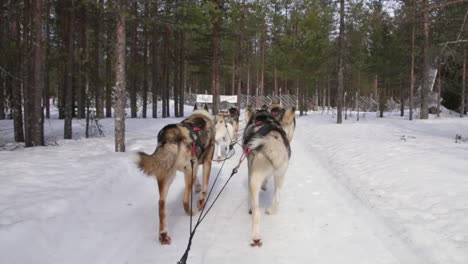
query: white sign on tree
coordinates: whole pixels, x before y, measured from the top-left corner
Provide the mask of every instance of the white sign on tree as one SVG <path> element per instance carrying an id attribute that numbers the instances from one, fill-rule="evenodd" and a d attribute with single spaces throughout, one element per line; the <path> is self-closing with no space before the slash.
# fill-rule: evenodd
<path id="1" fill-rule="evenodd" d="M 197 103 L 212 103 L 213 99 L 213 96 L 212 95 L 204 94 L 197 94 L 196 100 L 197 98 Z"/>
<path id="2" fill-rule="evenodd" d="M 196 102 L 199 103 L 212 103 L 213 101 L 213 97 L 212 95 L 204 94 L 197 94 L 196 98 Z M 220 95 L 220 102 L 237 103 L 237 96 L 235 95 Z"/>
<path id="3" fill-rule="evenodd" d="M 237 103 L 237 97 L 235 94 L 234 96 L 228 95 L 230 96 L 225 95 L 221 95 L 220 98 L 220 102 L 236 103 Z"/>

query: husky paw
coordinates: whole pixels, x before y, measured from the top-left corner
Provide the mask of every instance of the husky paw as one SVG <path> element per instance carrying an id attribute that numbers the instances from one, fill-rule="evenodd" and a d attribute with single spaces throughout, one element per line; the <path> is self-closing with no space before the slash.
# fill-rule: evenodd
<path id="1" fill-rule="evenodd" d="M 263 243 L 262 243 L 261 239 L 253 239 L 251 243 L 249 244 L 253 247 L 261 247 Z"/>
<path id="2" fill-rule="evenodd" d="M 171 239 L 169 235 L 168 236 L 167 232 L 164 232 L 159 234 L 159 240 L 162 245 L 167 245 L 171 244 Z"/>
<path id="3" fill-rule="evenodd" d="M 190 216 L 190 215 L 193 216 L 195 215 L 195 212 L 192 210 L 191 210 L 189 205 L 187 204 L 186 206 L 184 203 L 184 209 L 187 215 Z"/>
<path id="4" fill-rule="evenodd" d="M 200 211 L 204 208 L 205 204 L 205 199 L 203 198 L 204 199 L 199 199 L 197 202 L 198 211 L 199 209 Z"/>
<path id="5" fill-rule="evenodd" d="M 270 215 L 275 214 L 277 210 L 275 209 L 277 208 L 269 208 L 265 211 L 266 213 L 266 214 Z"/>

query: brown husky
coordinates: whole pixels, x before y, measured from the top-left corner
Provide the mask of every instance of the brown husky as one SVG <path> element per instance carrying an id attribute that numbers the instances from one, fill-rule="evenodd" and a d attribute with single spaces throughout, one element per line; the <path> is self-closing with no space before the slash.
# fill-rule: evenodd
<path id="1" fill-rule="evenodd" d="M 180 123 L 165 126 L 158 134 L 158 143 L 156 149 L 153 154 L 149 155 L 142 152 L 139 153 L 138 167 L 148 175 L 156 177 L 158 184 L 160 198 L 159 199 L 159 239 L 162 244 L 170 244 L 171 240 L 170 236 L 168 235 L 167 224 L 166 199 L 169 188 L 175 177 L 177 171 L 182 171 L 185 175 L 185 189 L 183 201 L 183 205 L 186 213 L 190 215 L 194 213 L 190 207 L 190 195 L 193 179 L 195 182 L 195 188 L 197 192 L 202 191 L 199 197 L 197 205 L 200 211 L 205 204 L 214 149 L 214 139 L 215 133 L 214 126 L 214 122 L 208 112 L 204 110 L 197 110 L 189 117 Z M 203 186 L 201 189 L 197 176 L 198 165 L 203 165 Z"/>
<path id="2" fill-rule="evenodd" d="M 260 216 L 259 205 L 259 193 L 261 188 L 265 190 L 268 178 L 273 175 L 275 185 L 273 202 L 266 211 L 267 214 L 274 214 L 278 208 L 280 191 L 284 181 L 284 177 L 288 166 L 291 153 L 290 146 L 290 142 L 295 126 L 295 107 L 287 110 L 282 109 L 281 121 L 278 121 L 279 117 L 274 115 L 269 110 L 258 110 L 250 119 L 244 132 L 244 138 L 243 145 L 248 156 L 249 193 L 251 210 L 253 218 L 253 230 L 251 246 L 262 246 L 259 227 Z"/>

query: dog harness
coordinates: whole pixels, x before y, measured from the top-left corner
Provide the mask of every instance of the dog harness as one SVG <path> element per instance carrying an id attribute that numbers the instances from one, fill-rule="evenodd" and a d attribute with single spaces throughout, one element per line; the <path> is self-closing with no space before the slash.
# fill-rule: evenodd
<path id="1" fill-rule="evenodd" d="M 191 145 L 190 143 L 190 148 L 192 156 L 197 158 L 199 161 L 204 151 L 205 153 L 205 148 L 202 142 L 201 143 L 200 133 L 204 128 L 204 122 L 198 122 L 201 124 L 195 124 L 185 119 L 180 123 L 184 126 L 189 130 L 189 135 L 192 141 Z"/>
<path id="2" fill-rule="evenodd" d="M 281 136 L 284 144 L 288 151 L 288 157 L 292 156 L 291 155 L 291 151 L 289 141 L 285 132 L 282 128 L 279 122 L 274 118 L 272 114 L 265 110 L 259 110 L 253 118 L 252 117 L 247 126 L 250 129 L 251 126 L 257 127 L 258 127 L 258 130 L 245 136 L 244 137 L 243 144 L 245 148 L 244 152 L 250 153 L 252 150 L 248 148 L 248 143 L 255 138 L 259 138 L 264 136 L 268 134 L 269 132 L 274 131 L 278 132 Z"/>

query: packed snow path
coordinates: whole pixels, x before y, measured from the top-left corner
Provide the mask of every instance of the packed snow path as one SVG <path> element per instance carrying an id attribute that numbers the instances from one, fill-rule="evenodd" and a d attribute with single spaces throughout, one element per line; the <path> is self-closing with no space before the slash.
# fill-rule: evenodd
<path id="1" fill-rule="evenodd" d="M 127 153 L 113 153 L 113 137 L 60 141 L 57 147 L 32 148 L 0 153 L 0 253 L 3 263 L 176 263 L 184 252 L 188 238 L 189 220 L 182 207 L 183 176 L 179 175 L 170 188 L 168 198 L 168 222 L 172 243 L 169 247 L 160 245 L 157 239 L 158 218 L 157 213 L 158 194 L 156 181 L 143 175 L 132 162 L 130 153 L 141 150 L 151 153 L 155 148 L 157 131 L 167 124 L 181 119 L 127 120 Z M 462 248 L 453 248 L 456 257 L 435 257 L 416 250 L 401 239 L 400 233 L 364 201 L 344 184 L 337 173 L 340 168 L 325 155 L 327 137 L 313 132 L 316 127 L 323 129 L 332 124 L 329 119 L 316 117 L 298 118 L 298 125 L 292 145 L 292 155 L 277 215 L 262 214 L 260 224 L 264 245 L 260 248 L 251 248 L 249 244 L 251 233 L 251 217 L 248 213 L 246 162 L 243 164 L 197 232 L 187 263 L 413 263 L 450 263 L 438 261 L 448 260 L 457 264 L 466 259 Z M 226 162 L 219 181 L 224 182 L 239 159 L 241 148 L 237 146 L 235 156 Z M 273 182 L 269 181 L 269 190 L 261 193 L 260 204 L 263 212 L 271 200 Z M 105 120 L 106 135 L 112 135 L 112 120 Z M 214 162 L 211 177 L 212 182 L 222 164 Z M 219 183 L 215 188 L 215 193 L 220 187 Z M 459 151 L 467 151 L 466 146 Z"/>

